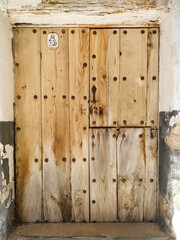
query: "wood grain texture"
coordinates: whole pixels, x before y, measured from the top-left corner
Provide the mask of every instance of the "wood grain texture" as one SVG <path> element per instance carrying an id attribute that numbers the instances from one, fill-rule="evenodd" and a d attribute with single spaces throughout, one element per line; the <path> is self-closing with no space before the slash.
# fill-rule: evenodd
<path id="1" fill-rule="evenodd" d="M 158 101 L 159 103 L 158 96 L 158 69 L 158 64 L 159 60 L 158 56 L 159 42 L 159 29 L 157 28 L 152 28 L 148 30 L 148 53 L 147 72 L 148 77 L 147 88 L 147 125 L 150 126 L 158 126 Z"/>
<path id="2" fill-rule="evenodd" d="M 18 28 L 14 30 L 14 42 L 15 80 L 15 122 L 16 132 L 15 136 L 16 148 L 15 154 L 16 154 L 16 211 L 19 222 L 30 222 L 41 221 L 41 189 L 42 185 L 41 180 L 41 105 L 40 82 L 40 30 L 38 29 L 27 28 L 27 29 Z M 37 98 L 33 97 L 37 95 Z"/>
<path id="3" fill-rule="evenodd" d="M 70 96 L 70 128 L 71 126 L 70 135 L 71 157 L 71 185 L 72 207 L 72 220 L 76 222 L 89 221 L 89 189 L 88 146 L 88 135 L 89 127 L 88 114 L 89 84 L 89 29 L 85 28 L 69 28 L 69 66 Z"/>
<path id="4" fill-rule="evenodd" d="M 42 87 L 42 127 L 43 131 L 42 133 L 43 155 L 43 193 L 44 215 L 44 220 L 47 221 L 54 222 L 71 221 L 71 204 L 70 181 L 70 160 L 69 125 L 69 94 L 68 71 L 68 32 L 60 28 L 57 29 L 49 28 L 41 30 L 41 46 L 42 58 L 41 65 Z M 59 47 L 55 49 L 48 48 L 47 43 L 47 38 L 48 34 L 53 32 L 59 35 Z M 49 162 L 45 162 L 47 158 Z"/>
<path id="5" fill-rule="evenodd" d="M 146 94 L 147 72 L 147 29 L 140 28 L 142 29 L 121 29 L 120 32 L 120 71 L 119 108 L 119 122 L 121 126 L 146 126 Z"/>
<path id="6" fill-rule="evenodd" d="M 127 129 L 121 129 L 118 139 L 117 146 L 118 171 L 118 217 L 119 221 L 124 222 L 138 222 L 143 221 L 144 193 L 145 169 L 145 134 L 144 129 L 140 128 L 129 128 Z"/>
<path id="7" fill-rule="evenodd" d="M 116 137 L 114 129 L 103 129 L 97 128 L 99 129 L 91 129 L 90 136 L 90 196 L 90 217 L 91 221 L 102 222 L 108 222 L 117 221 L 117 181 L 116 158 Z"/>
<path id="8" fill-rule="evenodd" d="M 118 116 L 118 97 L 119 77 L 119 29 L 92 29 L 90 32 L 90 106 L 91 110 L 90 119 L 90 126 L 106 127 L 117 126 Z M 97 88 L 95 94 L 93 94 L 93 87 Z"/>
<path id="9" fill-rule="evenodd" d="M 144 199 L 144 220 L 147 221 L 151 221 L 156 222 L 157 220 L 157 181 L 158 183 L 157 168 L 157 130 L 154 130 L 146 128 L 145 131 L 145 145 L 146 151 L 145 149 L 146 154 L 145 179 L 145 187 L 144 192 L 145 190 Z"/>

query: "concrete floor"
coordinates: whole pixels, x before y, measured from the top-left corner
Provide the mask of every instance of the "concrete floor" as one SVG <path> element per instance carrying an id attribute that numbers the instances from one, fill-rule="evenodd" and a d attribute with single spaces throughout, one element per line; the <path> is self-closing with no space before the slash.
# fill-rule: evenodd
<path id="1" fill-rule="evenodd" d="M 24 224 L 20 226 L 16 227 L 8 239 L 9 240 L 54 240 L 61 240 L 63 239 L 68 240 L 72 239 L 79 240 L 110 240 L 114 239 L 119 240 L 131 240 L 129 239 L 142 240 L 150 239 L 153 240 L 159 240 L 176 239 L 172 237 L 174 236 L 169 236 L 160 230 L 159 225 L 154 223 L 81 223 L 41 223 L 37 224 Z"/>

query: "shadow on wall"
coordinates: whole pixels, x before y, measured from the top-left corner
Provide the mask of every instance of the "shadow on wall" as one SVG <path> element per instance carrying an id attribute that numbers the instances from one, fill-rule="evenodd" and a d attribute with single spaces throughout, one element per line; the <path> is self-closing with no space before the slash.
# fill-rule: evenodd
<path id="1" fill-rule="evenodd" d="M 6 239 L 8 231 L 9 232 L 10 232 L 10 228 L 14 215 L 14 200 L 15 196 L 14 191 L 14 153 L 13 155 L 14 147 L 14 123 L 12 122 L 0 122 L 0 240 L 3 239 L 2 240 Z"/>
<path id="2" fill-rule="evenodd" d="M 159 179 L 160 201 L 160 224 L 164 227 L 166 231 L 175 232 L 179 240 L 180 238 L 180 195 L 179 197 L 180 189 L 180 183 L 179 185 L 180 177 L 180 118 L 180 112 L 176 111 L 170 112 L 160 112 L 160 135 L 159 158 Z"/>

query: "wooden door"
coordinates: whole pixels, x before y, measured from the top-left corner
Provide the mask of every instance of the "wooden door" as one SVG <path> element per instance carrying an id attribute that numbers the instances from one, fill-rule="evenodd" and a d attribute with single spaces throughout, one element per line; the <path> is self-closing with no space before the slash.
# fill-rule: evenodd
<path id="1" fill-rule="evenodd" d="M 158 163 L 157 159 L 158 103 L 158 28 L 99 29 L 79 28 L 16 28 L 14 32 L 15 92 L 16 164 L 16 202 L 18 219 L 23 222 L 114 222 L 119 221 L 124 222 L 157 221 L 157 182 Z"/>

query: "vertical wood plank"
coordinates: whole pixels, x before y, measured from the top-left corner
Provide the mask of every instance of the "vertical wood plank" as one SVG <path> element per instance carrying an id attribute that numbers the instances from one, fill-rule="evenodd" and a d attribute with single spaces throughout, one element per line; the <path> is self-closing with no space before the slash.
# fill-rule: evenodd
<path id="1" fill-rule="evenodd" d="M 119 98 L 119 120 L 121 126 L 146 126 L 146 95 L 147 73 L 147 29 L 140 29 L 121 29 L 120 32 L 120 88 L 119 93 L 120 91 Z"/>
<path id="2" fill-rule="evenodd" d="M 158 126 L 158 62 L 159 58 L 158 57 L 159 37 L 159 33 L 158 28 L 152 28 L 148 30 L 148 53 L 147 72 L 148 76 L 147 95 L 147 125 L 150 126 Z"/>
<path id="3" fill-rule="evenodd" d="M 117 221 L 117 185 L 116 156 L 116 139 L 115 130 L 111 129 L 103 129 L 97 128 L 99 129 L 91 129 L 90 140 L 90 207 L 91 211 L 90 215 L 91 221 L 102 222 L 108 222 Z"/>
<path id="4" fill-rule="evenodd" d="M 88 146 L 88 133 L 89 129 L 88 112 L 89 86 L 89 29 L 85 28 L 69 28 L 69 69 L 70 91 L 70 124 L 71 130 L 70 129 L 71 162 L 71 181 L 72 203 L 72 220 L 76 222 L 89 221 L 89 189 Z"/>
<path id="5" fill-rule="evenodd" d="M 118 99 L 119 77 L 119 29 L 92 29 L 90 32 L 90 107 L 91 111 L 90 118 L 90 126 L 106 127 L 117 126 L 118 118 Z M 96 88 L 95 99 L 93 97 L 93 87 Z"/>
<path id="6" fill-rule="evenodd" d="M 117 148 L 118 170 L 118 215 L 119 221 L 126 222 L 134 222 L 143 221 L 144 192 L 145 170 L 145 147 L 144 140 L 145 136 L 144 129 L 140 128 L 129 128 L 127 129 L 122 129 L 118 138 Z"/>
<path id="7" fill-rule="evenodd" d="M 69 127 L 69 94 L 68 71 L 68 31 L 61 28 L 49 28 L 41 30 L 41 46 L 42 58 L 41 65 L 42 87 L 42 125 L 43 133 L 42 131 L 43 153 L 43 192 L 44 214 L 44 220 L 47 221 L 54 222 L 71 221 L 71 204 L 70 181 L 70 160 Z M 59 46 L 55 49 L 48 48 L 47 43 L 47 38 L 49 33 L 54 33 L 58 34 L 59 40 Z"/>
<path id="8" fill-rule="evenodd" d="M 147 221 L 154 221 L 155 223 L 157 216 L 157 178 L 157 130 L 154 130 L 146 128 L 145 131 L 145 137 L 146 155 L 146 159 L 145 175 L 146 177 L 145 182 L 144 209 L 144 220 Z"/>
<path id="9" fill-rule="evenodd" d="M 41 221 L 41 185 L 42 187 L 41 180 L 41 105 L 40 82 L 40 30 L 36 28 L 19 28 L 14 30 L 14 38 L 15 84 L 15 124 L 16 132 L 15 136 L 16 148 L 15 152 L 16 154 L 16 211 L 18 219 L 23 222 L 30 222 Z"/>

